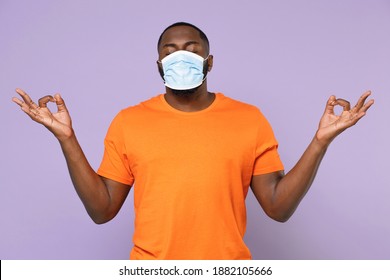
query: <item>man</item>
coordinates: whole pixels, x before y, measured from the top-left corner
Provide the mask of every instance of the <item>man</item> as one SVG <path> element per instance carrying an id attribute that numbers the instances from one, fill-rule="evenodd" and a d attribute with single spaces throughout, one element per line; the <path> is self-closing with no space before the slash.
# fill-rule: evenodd
<path id="1" fill-rule="evenodd" d="M 165 83 L 166 93 L 121 111 L 112 122 L 105 140 L 105 151 L 102 163 L 97 173 L 90 166 L 77 140 L 71 124 L 70 116 L 60 95 L 42 97 L 36 105 L 27 94 L 20 89 L 16 90 L 23 100 L 12 98 L 34 121 L 41 123 L 52 132 L 59 141 L 65 157 L 73 184 L 88 213 L 95 223 L 104 223 L 112 219 L 119 211 L 133 184 L 134 186 L 135 228 L 133 240 L 134 246 L 130 254 L 130 259 L 250 259 L 251 255 L 243 240 L 246 224 L 245 199 L 249 185 L 264 210 L 271 218 L 283 223 L 290 217 L 311 185 L 321 161 L 329 145 L 336 136 L 362 118 L 374 101 L 365 102 L 370 92 L 364 93 L 352 110 L 348 101 L 330 96 L 314 138 L 294 168 L 285 175 L 277 151 L 277 144 L 270 126 L 259 110 L 253 106 L 233 100 L 220 93 L 208 92 L 206 76 L 213 66 L 213 56 L 209 54 L 209 43 L 205 34 L 195 26 L 182 22 L 171 25 L 162 33 L 158 42 L 158 69 Z M 57 102 L 58 113 L 51 113 L 46 106 L 48 102 Z M 339 117 L 334 114 L 334 106 L 342 106 L 344 110 Z"/>

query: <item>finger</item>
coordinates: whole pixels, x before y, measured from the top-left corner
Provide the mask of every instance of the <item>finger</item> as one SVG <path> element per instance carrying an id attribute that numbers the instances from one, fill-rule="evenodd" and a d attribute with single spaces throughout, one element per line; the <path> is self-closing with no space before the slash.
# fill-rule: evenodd
<path id="1" fill-rule="evenodd" d="M 352 124 L 356 124 L 359 120 L 365 116 L 368 109 L 374 104 L 374 100 L 372 99 L 371 99 L 362 107 L 360 111 L 354 114 L 351 120 L 354 123 Z"/>
<path id="2" fill-rule="evenodd" d="M 39 108 L 33 108 L 25 103 L 25 102 L 19 100 L 20 106 L 22 111 L 26 113 L 31 119 L 35 121 L 40 122 L 42 121 L 42 115 L 41 117 Z"/>
<path id="3" fill-rule="evenodd" d="M 365 115 L 365 113 L 374 103 L 374 99 L 369 100 L 365 105 L 364 103 L 364 106 L 360 109 L 359 113 L 363 112 Z"/>
<path id="4" fill-rule="evenodd" d="M 13 96 L 12 101 L 15 103 L 20 106 L 20 107 L 24 112 L 28 113 L 31 110 L 36 108 L 29 107 L 31 106 L 27 104 L 24 101 L 19 99 L 15 97 L 14 98 Z"/>
<path id="5" fill-rule="evenodd" d="M 354 108 L 355 110 L 359 111 L 363 106 L 365 102 L 368 97 L 369 96 L 371 95 L 371 91 L 366 91 L 359 99 L 357 103 Z"/>
<path id="6" fill-rule="evenodd" d="M 65 103 L 60 94 L 56 94 L 54 97 L 55 99 L 56 105 L 57 103 L 58 112 L 64 111 L 68 111 L 67 110 Z"/>
<path id="7" fill-rule="evenodd" d="M 55 102 L 55 100 L 53 96 L 49 95 L 48 95 L 46 96 L 45 96 L 39 99 L 38 102 L 40 108 L 45 108 L 47 107 L 47 103 L 50 102 Z"/>
<path id="8" fill-rule="evenodd" d="M 328 100 L 326 105 L 325 112 L 325 113 L 330 114 L 334 114 L 334 108 L 336 99 L 334 95 L 332 95 Z"/>
<path id="9" fill-rule="evenodd" d="M 38 106 L 37 104 L 33 102 L 29 95 L 22 90 L 18 88 L 17 87 L 16 91 L 22 98 L 26 104 L 30 107 L 35 108 L 39 107 Z"/>
<path id="10" fill-rule="evenodd" d="M 13 102 L 20 106 L 23 106 L 24 103 L 25 102 L 15 97 L 13 97 L 12 100 Z"/>
<path id="11" fill-rule="evenodd" d="M 346 100 L 340 98 L 335 101 L 336 104 L 334 105 L 337 105 L 342 106 L 344 111 L 350 111 L 350 102 L 349 102 Z"/>

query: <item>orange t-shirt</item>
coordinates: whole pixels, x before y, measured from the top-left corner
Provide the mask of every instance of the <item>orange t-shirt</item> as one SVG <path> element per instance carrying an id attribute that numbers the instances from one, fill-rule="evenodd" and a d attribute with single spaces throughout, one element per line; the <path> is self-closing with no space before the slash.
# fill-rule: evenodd
<path id="1" fill-rule="evenodd" d="M 130 254 L 130 259 L 251 259 L 251 254 L 243 240 L 246 227 L 246 213 L 245 200 L 252 176 L 284 169 L 277 152 L 277 143 L 268 122 L 256 107 L 231 99 L 218 92 L 214 101 L 207 109 L 195 112 L 183 112 L 175 109 L 168 104 L 162 94 L 120 112 L 113 121 L 106 136 L 104 157 L 97 174 L 134 187 L 135 229 L 133 238 L 134 246 Z"/>

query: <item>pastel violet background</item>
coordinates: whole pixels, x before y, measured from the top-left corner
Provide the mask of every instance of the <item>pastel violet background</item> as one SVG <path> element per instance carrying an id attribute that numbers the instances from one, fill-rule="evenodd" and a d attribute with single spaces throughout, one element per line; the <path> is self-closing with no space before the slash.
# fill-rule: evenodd
<path id="1" fill-rule="evenodd" d="M 166 1 L 106 1 L 0 0 L 0 120 L 1 124 L 0 197 L 0 259 L 127 259 L 132 245 L 133 222 L 132 191 L 116 219 L 104 225 L 95 225 L 87 215 L 72 186 L 63 156 L 57 141 L 49 132 L 29 119 L 11 100 L 16 86 L 25 89 L 35 100 L 47 94 L 62 93 L 70 111 L 78 138 L 92 166 L 98 168 L 103 152 L 103 139 L 111 120 L 119 110 L 165 91 L 157 70 L 156 42 L 162 30 L 171 23 L 184 20 L 198 25 L 209 36 L 215 67 L 208 77 L 209 89 L 260 107 L 271 123 L 280 144 L 280 153 L 287 171 L 293 167 L 314 135 L 326 101 L 331 94 L 350 100 L 354 104 L 362 92 L 372 89 L 376 103 L 360 123 L 342 135 L 330 146 L 311 189 L 292 218 L 283 224 L 272 221 L 265 215 L 251 193 L 247 197 L 248 224 L 245 239 L 255 259 L 390 259 L 390 181 L 389 176 L 390 40 L 390 0 L 281 1 L 207 1 L 185 2 L 176 0 Z"/>

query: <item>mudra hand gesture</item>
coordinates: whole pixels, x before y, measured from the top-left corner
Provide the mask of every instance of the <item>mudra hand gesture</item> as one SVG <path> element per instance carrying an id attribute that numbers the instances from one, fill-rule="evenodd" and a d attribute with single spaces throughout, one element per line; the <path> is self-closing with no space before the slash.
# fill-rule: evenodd
<path id="1" fill-rule="evenodd" d="M 372 99 L 366 102 L 367 98 L 371 95 L 371 91 L 366 91 L 360 98 L 355 106 L 351 110 L 350 106 L 350 102 L 343 99 L 336 99 L 336 97 L 332 95 L 327 102 L 326 106 L 325 111 L 320 121 L 318 131 L 317 129 L 316 137 L 321 143 L 325 145 L 329 145 L 334 138 L 341 133 L 346 129 L 354 125 L 363 117 L 364 117 L 367 111 L 373 104 L 374 100 Z M 335 106 L 342 106 L 343 110 L 340 115 L 336 115 L 334 111 Z"/>
<path id="2" fill-rule="evenodd" d="M 71 136 L 73 132 L 70 115 L 60 94 L 55 94 L 54 97 L 49 95 L 43 97 L 39 99 L 38 104 L 32 101 L 29 95 L 20 89 L 16 89 L 16 92 L 21 96 L 22 100 L 15 97 L 11 100 L 19 105 L 24 112 L 34 121 L 43 125 L 50 131 L 60 140 Z M 46 105 L 50 102 L 55 102 L 57 106 L 57 112 L 52 113 Z"/>

